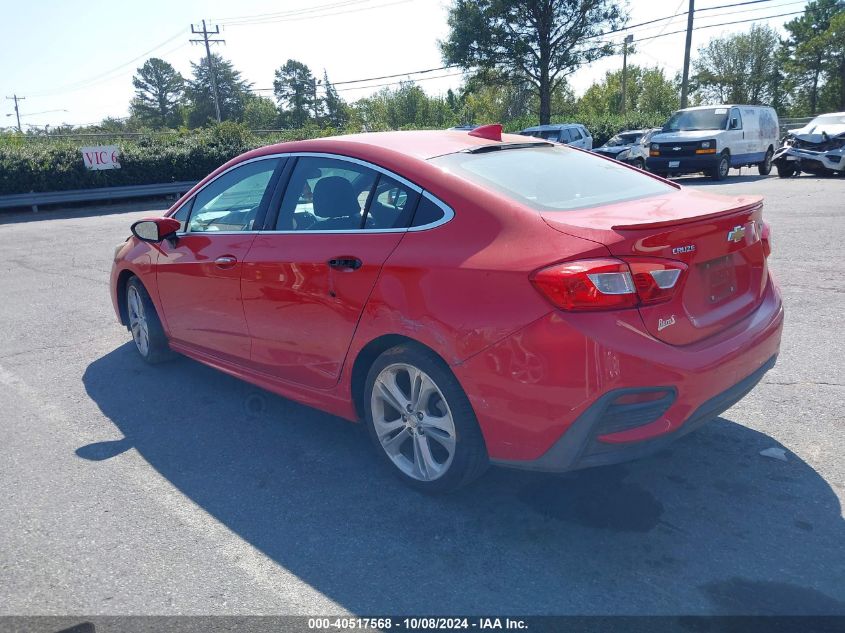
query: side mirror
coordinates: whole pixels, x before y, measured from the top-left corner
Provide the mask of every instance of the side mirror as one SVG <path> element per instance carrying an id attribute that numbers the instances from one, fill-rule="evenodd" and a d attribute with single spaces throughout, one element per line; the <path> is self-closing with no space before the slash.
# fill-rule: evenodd
<path id="1" fill-rule="evenodd" d="M 134 223 L 131 227 L 131 231 L 133 235 L 144 242 L 159 243 L 165 239 L 175 234 L 181 227 L 181 223 L 174 219 L 166 217 L 160 217 L 156 218 L 147 218 Z"/>
<path id="2" fill-rule="evenodd" d="M 730 129 L 736 129 L 740 126 L 739 125 L 738 119 L 734 117 L 730 119 Z"/>

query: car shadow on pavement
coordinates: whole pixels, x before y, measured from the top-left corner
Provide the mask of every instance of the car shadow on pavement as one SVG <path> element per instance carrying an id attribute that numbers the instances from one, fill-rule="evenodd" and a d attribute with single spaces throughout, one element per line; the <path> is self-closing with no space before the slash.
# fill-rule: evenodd
<path id="1" fill-rule="evenodd" d="M 120 440 L 80 446 L 76 455 L 93 462 L 115 458 L 133 448 L 176 488 L 255 548 L 353 613 L 482 614 L 697 614 L 845 614 L 845 548 L 845 528 L 838 499 L 826 481 L 813 468 L 790 453 L 786 462 L 760 456 L 760 450 L 780 445 L 766 435 L 721 418 L 648 460 L 555 476 L 493 468 L 468 489 L 441 497 L 425 496 L 402 485 L 377 458 L 362 427 L 262 391 L 185 358 L 154 367 L 142 363 L 129 342 L 88 365 L 83 380 L 88 394 L 125 437 Z"/>

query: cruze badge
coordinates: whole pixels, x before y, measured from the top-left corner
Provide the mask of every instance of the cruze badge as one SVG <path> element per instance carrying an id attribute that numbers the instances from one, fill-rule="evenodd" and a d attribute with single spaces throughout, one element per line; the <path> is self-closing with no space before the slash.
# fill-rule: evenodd
<path id="1" fill-rule="evenodd" d="M 696 250 L 696 246 L 691 244 L 673 248 L 672 251 L 673 254 L 679 254 L 693 252 Z"/>
<path id="2" fill-rule="evenodd" d="M 738 225 L 728 232 L 727 237 L 728 242 L 738 242 L 742 240 L 745 236 L 746 231 L 742 225 Z"/>
<path id="3" fill-rule="evenodd" d="M 660 331 L 676 323 L 674 315 L 672 315 L 667 319 L 658 318 L 658 325 L 657 329 Z"/>

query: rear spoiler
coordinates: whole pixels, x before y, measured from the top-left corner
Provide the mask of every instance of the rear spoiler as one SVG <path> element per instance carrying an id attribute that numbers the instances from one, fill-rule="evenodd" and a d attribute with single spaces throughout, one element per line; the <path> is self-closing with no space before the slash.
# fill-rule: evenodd
<path id="1" fill-rule="evenodd" d="M 692 214 L 686 217 L 679 217 L 663 220 L 647 221 L 613 225 L 611 228 L 616 231 L 631 230 L 650 229 L 680 225 L 696 222 L 705 219 L 715 219 L 743 212 L 751 211 L 755 211 L 763 207 L 763 200 L 760 196 L 755 196 L 753 202 L 740 206 L 704 214 Z"/>

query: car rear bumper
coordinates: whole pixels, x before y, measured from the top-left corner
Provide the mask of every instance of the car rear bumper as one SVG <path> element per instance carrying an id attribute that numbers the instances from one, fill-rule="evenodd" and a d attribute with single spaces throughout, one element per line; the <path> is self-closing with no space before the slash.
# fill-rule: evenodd
<path id="1" fill-rule="evenodd" d="M 654 157 L 650 156 L 646 159 L 646 163 L 648 170 L 656 173 L 690 173 L 707 172 L 717 167 L 720 157 L 717 153 L 697 156 L 685 156 L 673 158 L 665 157 Z M 677 166 L 670 166 L 670 163 L 678 162 Z"/>
<path id="2" fill-rule="evenodd" d="M 642 441 L 617 443 L 602 441 L 605 436 L 604 428 L 621 417 L 624 411 L 614 411 L 613 400 L 620 396 L 632 393 L 630 389 L 615 390 L 604 395 L 576 419 L 564 435 L 555 442 L 549 450 L 537 459 L 528 461 L 493 460 L 497 465 L 548 472 L 561 472 L 628 461 L 648 456 L 658 451 L 717 417 L 745 397 L 760 381 L 765 373 L 775 365 L 776 356 L 772 356 L 767 362 L 751 374 L 734 385 L 703 403 L 673 432 Z M 632 414 L 636 415 L 636 405 L 629 405 Z"/>
<path id="3" fill-rule="evenodd" d="M 562 471 L 635 458 L 653 451 L 719 415 L 746 394 L 774 364 L 779 351 L 783 322 L 783 310 L 778 289 L 770 278 L 761 305 L 750 315 L 719 334 L 686 346 L 673 346 L 653 338 L 645 329 L 637 309 L 602 313 L 551 313 L 485 351 L 452 368 L 471 400 L 493 462 L 520 468 Z M 621 395 L 658 389 L 672 396 L 648 404 L 622 405 L 613 401 Z"/>

